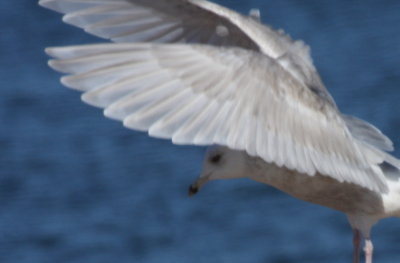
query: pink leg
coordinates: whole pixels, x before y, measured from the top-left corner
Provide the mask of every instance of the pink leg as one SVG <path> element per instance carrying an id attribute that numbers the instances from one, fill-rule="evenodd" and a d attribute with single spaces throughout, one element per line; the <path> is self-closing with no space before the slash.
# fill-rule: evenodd
<path id="1" fill-rule="evenodd" d="M 356 229 L 353 229 L 353 250 L 354 248 L 353 253 L 353 263 L 360 263 L 360 248 L 361 238 L 360 231 Z"/>
<path id="2" fill-rule="evenodd" d="M 364 249 L 365 253 L 365 262 L 368 263 L 372 263 L 373 249 L 373 245 L 371 240 L 370 239 L 366 239 L 365 241 L 365 245 Z"/>

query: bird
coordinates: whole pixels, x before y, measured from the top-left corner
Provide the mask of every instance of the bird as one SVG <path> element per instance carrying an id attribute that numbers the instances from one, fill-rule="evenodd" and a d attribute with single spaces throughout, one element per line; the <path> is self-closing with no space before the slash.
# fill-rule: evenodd
<path id="1" fill-rule="evenodd" d="M 173 140 L 173 144 L 208 145 L 201 174 L 189 188 L 189 195 L 194 195 L 208 182 L 219 179 L 248 178 L 271 186 L 299 199 L 331 208 L 345 213 L 353 232 L 353 263 L 360 263 L 361 242 L 364 241 L 365 263 L 373 263 L 373 245 L 370 232 L 373 225 L 383 218 L 400 216 L 400 161 L 389 153 L 394 150 L 392 141 L 372 124 L 353 116 L 341 113 L 324 84 L 312 60 L 309 46 L 300 40 L 294 40 L 287 34 L 262 23 L 259 10 L 253 8 L 247 16 L 209 1 L 199 0 L 40 0 L 39 5 L 64 14 L 63 21 L 83 29 L 89 33 L 111 41 L 106 43 L 46 48 L 46 53 L 53 58 L 48 63 L 51 68 L 68 75 L 61 78 L 62 85 L 82 92 L 82 100 L 90 105 L 104 109 L 104 116 L 123 122 L 124 127 L 146 132 L 153 137 Z"/>

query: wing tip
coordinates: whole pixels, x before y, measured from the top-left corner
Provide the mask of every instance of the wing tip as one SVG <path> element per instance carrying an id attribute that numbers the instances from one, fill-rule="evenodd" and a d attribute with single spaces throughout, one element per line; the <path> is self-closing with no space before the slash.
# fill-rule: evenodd
<path id="1" fill-rule="evenodd" d="M 161 139 L 169 139 L 171 138 L 171 134 L 169 132 L 162 128 L 162 122 L 158 121 L 159 122 L 156 122 L 152 125 L 150 126 L 148 130 L 148 134 L 149 136 Z"/>
<path id="2" fill-rule="evenodd" d="M 123 121 L 123 125 L 128 128 L 132 129 L 132 125 L 133 126 L 130 122 L 128 125 L 128 120 L 127 115 L 126 113 L 113 107 L 113 105 L 111 105 L 104 109 L 103 113 L 105 117 L 116 120 Z"/>
<path id="3" fill-rule="evenodd" d="M 79 90 L 76 86 L 71 79 L 71 76 L 63 76 L 60 80 L 61 83 L 68 88 L 75 89 L 75 90 Z"/>
<path id="4" fill-rule="evenodd" d="M 53 53 L 54 55 L 53 48 L 51 47 L 46 47 L 44 50 L 45 53 L 49 56 L 54 57 L 54 56 Z"/>
<path id="5" fill-rule="evenodd" d="M 182 134 L 179 134 L 179 132 L 175 132 L 172 136 L 171 139 L 173 144 L 180 145 L 186 145 L 193 144 L 191 138 Z"/>
<path id="6" fill-rule="evenodd" d="M 147 127 L 143 127 L 135 121 L 132 117 L 133 116 L 130 116 L 123 119 L 123 126 L 127 128 L 144 132 L 146 132 L 148 131 Z M 115 115 L 114 117 L 109 117 L 115 119 Z M 151 136 L 154 137 L 159 138 L 161 137 Z"/>
<path id="7" fill-rule="evenodd" d="M 60 52 L 62 48 L 63 47 L 46 47 L 44 50 L 45 53 L 49 56 L 53 58 L 61 58 L 60 53 Z"/>
<path id="8" fill-rule="evenodd" d="M 95 99 L 90 93 L 91 92 L 86 92 L 81 95 L 81 100 L 85 103 L 91 106 L 98 108 L 104 108 L 108 105 L 105 105 L 98 100 Z M 111 117 L 104 115 L 109 118 Z M 113 119 L 115 118 L 110 118 Z"/>
<path id="9" fill-rule="evenodd" d="M 62 19 L 62 20 L 64 23 L 79 27 L 83 27 L 85 26 L 85 22 L 80 21 L 80 17 L 77 13 L 73 12 L 72 13 L 68 13 L 63 16 Z M 86 28 L 83 29 L 87 32 Z"/>
<path id="10" fill-rule="evenodd" d="M 47 6 L 51 5 L 52 2 L 54 2 L 54 0 L 39 0 L 38 5 L 43 6 L 41 7 L 50 8 Z"/>
<path id="11" fill-rule="evenodd" d="M 60 12 L 59 8 L 56 1 L 54 0 L 40 0 L 38 3 L 39 6 L 49 9 L 53 11 Z"/>
<path id="12" fill-rule="evenodd" d="M 48 64 L 49 67 L 56 71 L 63 73 L 68 73 L 60 64 L 58 60 L 50 59 L 52 60 L 49 60 L 47 64 Z"/>

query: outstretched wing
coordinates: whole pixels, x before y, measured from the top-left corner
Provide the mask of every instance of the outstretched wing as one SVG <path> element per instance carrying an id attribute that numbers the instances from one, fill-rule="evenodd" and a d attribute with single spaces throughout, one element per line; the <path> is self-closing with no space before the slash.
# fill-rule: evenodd
<path id="1" fill-rule="evenodd" d="M 257 50 L 264 49 L 271 57 L 278 57 L 285 53 L 292 43 L 289 38 L 259 23 L 253 18 L 243 16 L 233 11 L 213 3 L 201 0 L 81 0 L 42 0 L 38 3 L 43 6 L 65 14 L 64 22 L 77 26 L 92 34 L 118 42 L 158 42 L 167 43 L 186 42 L 241 47 L 247 49 Z"/>
<path id="2" fill-rule="evenodd" d="M 258 15 L 244 16 L 236 12 L 211 2 L 203 0 L 40 0 L 39 4 L 43 6 L 65 14 L 63 21 L 82 28 L 89 33 L 121 43 L 134 42 L 188 43 L 195 43 L 228 47 L 238 47 L 263 53 L 276 60 L 289 73 L 307 86 L 311 91 L 330 104 L 335 105 L 334 101 L 324 86 L 313 64 L 308 46 L 301 41 L 294 41 L 281 31 L 276 31 L 266 25 L 262 24 L 253 17 Z"/>
<path id="3" fill-rule="evenodd" d="M 59 71 L 73 75 L 62 78 L 62 82 L 67 86 L 84 92 L 82 99 L 88 103 L 105 109 L 106 116 L 123 121 L 125 126 L 133 129 L 147 131 L 152 137 L 171 138 L 174 143 L 191 144 L 221 144 L 237 150 L 244 150 L 251 155 L 260 157 L 268 162 L 273 162 L 312 176 L 317 172 L 334 178 L 338 180 L 357 184 L 375 191 L 385 191 L 387 187 L 381 171 L 377 166 L 384 158 L 353 138 L 336 107 L 310 89 L 302 82 L 285 69 L 277 60 L 257 52 L 240 48 L 215 47 L 206 45 L 172 44 L 150 44 L 127 43 L 123 44 L 107 44 L 46 49 L 49 54 L 58 59 L 50 61 L 50 66 Z"/>

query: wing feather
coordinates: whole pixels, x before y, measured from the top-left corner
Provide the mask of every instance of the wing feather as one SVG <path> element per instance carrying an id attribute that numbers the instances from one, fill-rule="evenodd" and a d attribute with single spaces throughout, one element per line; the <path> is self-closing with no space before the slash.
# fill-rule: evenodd
<path id="1" fill-rule="evenodd" d="M 311 175 L 317 172 L 339 180 L 358 184 L 376 191 L 384 191 L 386 186 L 380 169 L 375 168 L 385 158 L 354 140 L 336 107 L 322 99 L 307 88 L 304 84 L 292 76 L 278 63 L 268 56 L 238 48 L 222 48 L 199 45 L 131 44 L 130 48 L 125 44 L 110 44 L 108 48 L 102 45 L 91 48 L 73 47 L 68 50 L 64 48 L 49 49 L 48 52 L 59 59 L 50 63 L 55 69 L 74 74 L 66 78 L 70 87 L 86 92 L 83 98 L 91 103 L 105 108 L 105 115 L 115 119 L 123 120 L 125 126 L 132 129 L 147 130 L 151 136 L 162 138 L 171 138 L 175 143 L 186 144 L 221 144 L 237 150 L 245 150 L 251 155 L 259 156 L 266 161 Z"/>
<path id="2" fill-rule="evenodd" d="M 198 132 L 201 128 L 207 126 L 216 111 L 218 111 L 216 103 L 209 103 L 209 100 L 203 96 L 202 98 L 205 103 L 202 108 L 199 108 L 197 112 L 180 127 L 174 134 L 172 138 L 173 142 L 177 144 L 186 144 L 194 139 Z"/>
<path id="3" fill-rule="evenodd" d="M 153 41 L 165 43 L 183 42 L 209 44 L 221 46 L 233 46 L 260 51 L 274 58 L 280 57 L 294 49 L 307 64 L 312 65 L 312 61 L 309 55 L 309 48 L 301 41 L 294 42 L 290 37 L 272 29 L 250 16 L 244 16 L 217 4 L 202 0 L 112 0 L 40 0 L 39 4 L 45 7 L 65 14 L 64 18 L 65 22 L 82 28 L 89 33 L 118 42 L 124 42 L 141 41 L 146 42 Z M 137 25 L 147 25 L 146 30 L 138 29 Z M 168 30 L 174 33 L 169 35 Z"/>
<path id="4" fill-rule="evenodd" d="M 64 21 L 82 28 L 89 33 L 121 43 L 131 42 L 192 43 L 208 44 L 218 46 L 238 47 L 263 53 L 276 60 L 289 72 L 298 78 L 328 102 L 334 104 L 333 100 L 323 85 L 310 57 L 309 47 L 301 41 L 294 41 L 281 31 L 276 31 L 268 26 L 261 24 L 259 20 L 251 16 L 245 16 L 214 3 L 203 0 L 98 0 L 40 0 L 39 4 L 43 6 L 65 14 Z"/>
<path id="5" fill-rule="evenodd" d="M 187 95 L 191 93 L 188 90 L 184 89 L 177 92 L 170 96 L 166 97 L 153 101 L 148 104 L 141 105 L 140 109 L 135 112 L 130 112 L 124 120 L 124 126 L 129 128 L 143 130 L 148 130 L 150 135 L 159 138 L 167 138 L 169 131 L 164 131 L 157 129 L 161 124 L 161 120 L 165 122 L 165 117 L 167 117 L 178 108 L 179 109 L 183 104 L 185 100 Z M 135 105 L 130 105 L 129 110 L 135 109 Z"/>
<path id="6" fill-rule="evenodd" d="M 82 99 L 92 105 L 105 108 L 104 115 L 122 121 L 126 127 L 146 131 L 152 136 L 172 139 L 174 143 L 203 145 L 217 143 L 239 150 L 244 150 L 251 155 L 312 176 L 318 173 L 346 182 L 358 184 L 375 191 L 385 192 L 387 188 L 382 171 L 378 165 L 385 161 L 398 167 L 398 161 L 378 149 L 393 150 L 391 141 L 372 125 L 340 114 L 333 100 L 323 85 L 309 55 L 309 49 L 302 41 L 294 41 L 289 37 L 262 24 L 256 19 L 244 16 L 213 3 L 203 0 L 40 0 L 39 4 L 65 14 L 64 21 L 82 28 L 87 32 L 121 43 L 46 49 L 47 53 L 56 59 L 48 62 L 52 68 L 71 75 L 62 78 L 62 83 L 69 87 L 84 92 Z M 128 42 L 150 42 L 175 43 L 179 42 L 190 43 L 185 45 L 127 43 Z M 207 44 L 214 46 L 196 45 L 192 43 Z"/>
<path id="7" fill-rule="evenodd" d="M 363 142 L 371 145 L 380 149 L 384 151 L 392 151 L 394 150 L 392 141 L 377 128 L 371 124 L 367 122 L 357 118 L 353 116 L 347 115 L 342 114 L 342 116 L 345 121 L 348 128 L 355 138 Z"/>

